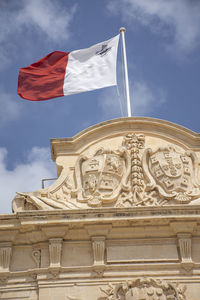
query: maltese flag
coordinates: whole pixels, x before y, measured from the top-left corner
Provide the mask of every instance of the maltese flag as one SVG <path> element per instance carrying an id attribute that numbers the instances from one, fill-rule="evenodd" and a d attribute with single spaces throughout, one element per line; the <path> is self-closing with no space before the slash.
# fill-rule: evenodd
<path id="1" fill-rule="evenodd" d="M 23 98 L 28 100 L 37 101 L 47 100 L 53 98 L 84 92 L 118 84 L 117 83 L 116 76 L 116 66 L 119 35 L 118 35 L 108 40 L 100 43 L 99 43 L 86 49 L 83 49 L 70 52 L 64 52 L 56 51 L 49 54 L 43 58 L 27 67 L 20 69 L 18 81 L 18 94 Z"/>

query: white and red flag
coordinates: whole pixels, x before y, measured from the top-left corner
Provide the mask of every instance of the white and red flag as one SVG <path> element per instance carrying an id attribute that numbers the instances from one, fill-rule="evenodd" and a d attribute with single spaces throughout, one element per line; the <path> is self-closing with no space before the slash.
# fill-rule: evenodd
<path id="1" fill-rule="evenodd" d="M 18 94 L 23 98 L 28 100 L 37 101 L 47 100 L 52 98 L 84 92 L 118 84 L 117 83 L 116 75 L 117 47 L 118 49 L 119 34 L 109 40 L 99 43 L 86 49 L 83 49 L 70 52 L 64 52 L 56 51 L 49 54 L 43 58 L 27 67 L 20 69 L 18 81 Z"/>

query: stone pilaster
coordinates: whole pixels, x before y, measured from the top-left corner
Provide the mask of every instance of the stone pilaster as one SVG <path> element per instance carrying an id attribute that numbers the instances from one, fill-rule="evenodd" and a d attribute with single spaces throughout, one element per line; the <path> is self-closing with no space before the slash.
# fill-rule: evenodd
<path id="1" fill-rule="evenodd" d="M 181 233 L 177 235 L 178 239 L 179 249 L 180 249 L 181 263 L 184 268 L 188 269 L 192 268 L 193 264 L 192 257 L 192 239 L 191 234 L 187 233 Z"/>
<path id="2" fill-rule="evenodd" d="M 182 267 L 187 271 L 191 270 L 193 267 L 194 263 L 192 259 L 192 237 L 194 230 L 196 226 L 196 222 L 171 222 L 171 224 L 170 224 L 177 236 L 179 250 L 181 262 Z"/>
<path id="3" fill-rule="evenodd" d="M 53 239 L 49 239 L 49 249 L 50 263 L 50 267 L 53 268 L 59 268 L 61 265 L 61 259 L 62 247 L 62 243 L 63 239 L 61 238 L 51 238 Z"/>
<path id="4" fill-rule="evenodd" d="M 3 243 L 0 243 L 0 272 L 8 272 L 10 267 L 11 256 L 12 252 L 12 247 L 11 243 L 7 242 Z"/>
<path id="5" fill-rule="evenodd" d="M 105 261 L 105 256 L 106 248 L 105 241 L 112 227 L 112 225 L 108 223 L 109 224 L 104 224 L 86 225 L 85 227 L 90 237 L 92 242 L 93 256 L 93 275 L 98 277 L 102 276 L 104 271 L 106 262 Z"/>
<path id="6" fill-rule="evenodd" d="M 95 236 L 97 237 L 92 237 L 92 244 L 93 252 L 94 262 L 94 266 L 99 266 L 104 265 L 105 246 L 105 237 L 103 236 Z"/>

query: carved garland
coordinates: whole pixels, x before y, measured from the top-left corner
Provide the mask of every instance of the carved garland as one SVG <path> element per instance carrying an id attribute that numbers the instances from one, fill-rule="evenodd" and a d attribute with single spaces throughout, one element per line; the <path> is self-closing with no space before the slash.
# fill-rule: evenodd
<path id="1" fill-rule="evenodd" d="M 137 278 L 139 279 L 124 282 L 114 286 L 110 284 L 106 290 L 102 289 L 101 290 L 106 296 L 99 299 L 104 300 L 129 300 L 127 299 L 139 300 L 143 299 L 145 300 L 149 299 L 164 300 L 186 300 L 185 294 L 186 286 L 179 286 L 178 284 L 175 286 L 165 281 L 157 279 L 149 278 Z"/>

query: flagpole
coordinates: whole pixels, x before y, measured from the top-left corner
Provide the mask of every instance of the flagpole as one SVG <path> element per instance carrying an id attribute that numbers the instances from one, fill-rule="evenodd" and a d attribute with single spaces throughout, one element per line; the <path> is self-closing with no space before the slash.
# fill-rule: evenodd
<path id="1" fill-rule="evenodd" d="M 127 60 L 126 55 L 125 38 L 125 34 L 124 34 L 126 30 L 123 26 L 122 28 L 121 26 L 120 31 L 122 39 L 123 56 L 124 68 L 125 84 L 126 97 L 127 109 L 127 116 L 130 117 L 131 117 L 131 110 L 130 99 L 129 84 L 128 75 Z"/>

